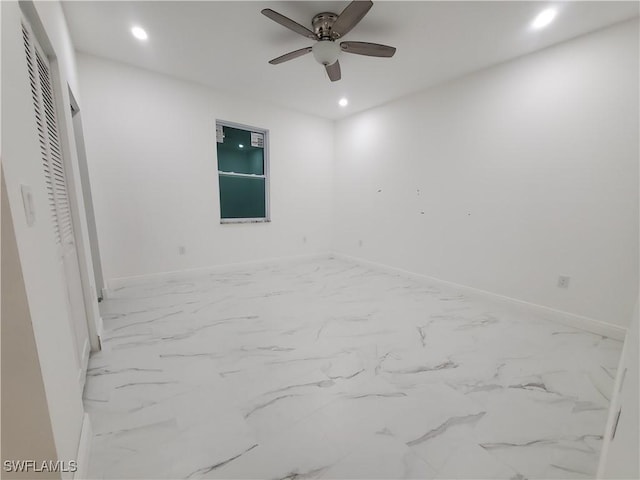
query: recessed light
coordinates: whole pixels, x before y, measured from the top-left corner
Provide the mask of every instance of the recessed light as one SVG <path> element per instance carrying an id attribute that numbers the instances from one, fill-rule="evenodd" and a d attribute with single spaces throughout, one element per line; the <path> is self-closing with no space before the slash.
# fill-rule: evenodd
<path id="1" fill-rule="evenodd" d="M 532 23 L 532 27 L 535 29 L 539 29 L 545 27 L 551 23 L 557 15 L 557 10 L 550 8 L 543 11 L 536 17 Z"/>
<path id="2" fill-rule="evenodd" d="M 140 40 L 146 40 L 148 39 L 148 35 L 146 31 L 142 28 L 138 26 L 134 26 L 133 28 L 132 26 L 131 32 L 135 38 L 139 39 Z"/>
<path id="3" fill-rule="evenodd" d="M 348 104 L 348 99 L 346 98 L 341 98 L 338 103 L 342 107 L 346 107 Z"/>
<path id="4" fill-rule="evenodd" d="M 244 145 L 243 144 L 239 144 L 238 147 L 240 148 L 244 148 Z"/>

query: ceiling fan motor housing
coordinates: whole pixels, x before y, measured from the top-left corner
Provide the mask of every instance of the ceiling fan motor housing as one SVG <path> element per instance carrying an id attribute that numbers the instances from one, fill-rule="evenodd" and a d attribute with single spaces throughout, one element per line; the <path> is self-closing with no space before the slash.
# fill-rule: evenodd
<path id="1" fill-rule="evenodd" d="M 319 40 L 328 39 L 332 39 L 332 27 L 338 17 L 336 13 L 327 12 L 316 14 L 312 20 L 312 25 L 315 33 Z"/>

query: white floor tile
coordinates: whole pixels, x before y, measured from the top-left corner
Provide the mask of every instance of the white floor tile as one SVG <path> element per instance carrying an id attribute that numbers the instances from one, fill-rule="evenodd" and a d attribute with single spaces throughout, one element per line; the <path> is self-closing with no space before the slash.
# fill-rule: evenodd
<path id="1" fill-rule="evenodd" d="M 470 299 L 457 292 L 336 260 L 316 260 L 283 265 L 265 265 L 224 273 L 195 275 L 187 281 L 162 281 L 121 289 L 101 305 L 105 329 L 103 351 L 91 356 L 85 393 L 85 405 L 92 418 L 95 433 L 90 470 L 92 478 L 588 478 L 595 473 L 621 342 L 531 317 L 515 310 Z"/>

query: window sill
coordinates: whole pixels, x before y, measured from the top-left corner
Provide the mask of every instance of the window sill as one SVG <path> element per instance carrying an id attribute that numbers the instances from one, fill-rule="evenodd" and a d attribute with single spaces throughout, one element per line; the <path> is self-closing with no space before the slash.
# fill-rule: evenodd
<path id="1" fill-rule="evenodd" d="M 230 224 L 251 223 L 270 223 L 270 219 L 266 218 L 241 218 L 235 219 L 229 218 L 231 219 L 222 219 L 220 220 L 220 224 Z"/>

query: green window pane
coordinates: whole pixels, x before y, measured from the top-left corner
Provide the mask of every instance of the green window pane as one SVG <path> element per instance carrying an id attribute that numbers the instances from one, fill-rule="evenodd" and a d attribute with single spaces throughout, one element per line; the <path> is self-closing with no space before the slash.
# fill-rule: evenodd
<path id="1" fill-rule="evenodd" d="M 266 218 L 265 190 L 265 179 L 260 177 L 241 177 L 229 176 L 221 174 L 219 178 L 220 201 L 221 207 L 221 218 L 225 219 L 236 218 Z"/>
<path id="2" fill-rule="evenodd" d="M 223 126 L 224 138 L 222 143 L 217 143 L 218 165 L 218 170 L 228 172 L 251 174 L 264 175 L 264 149 L 259 147 L 251 147 L 251 132 L 249 131 Z"/>

